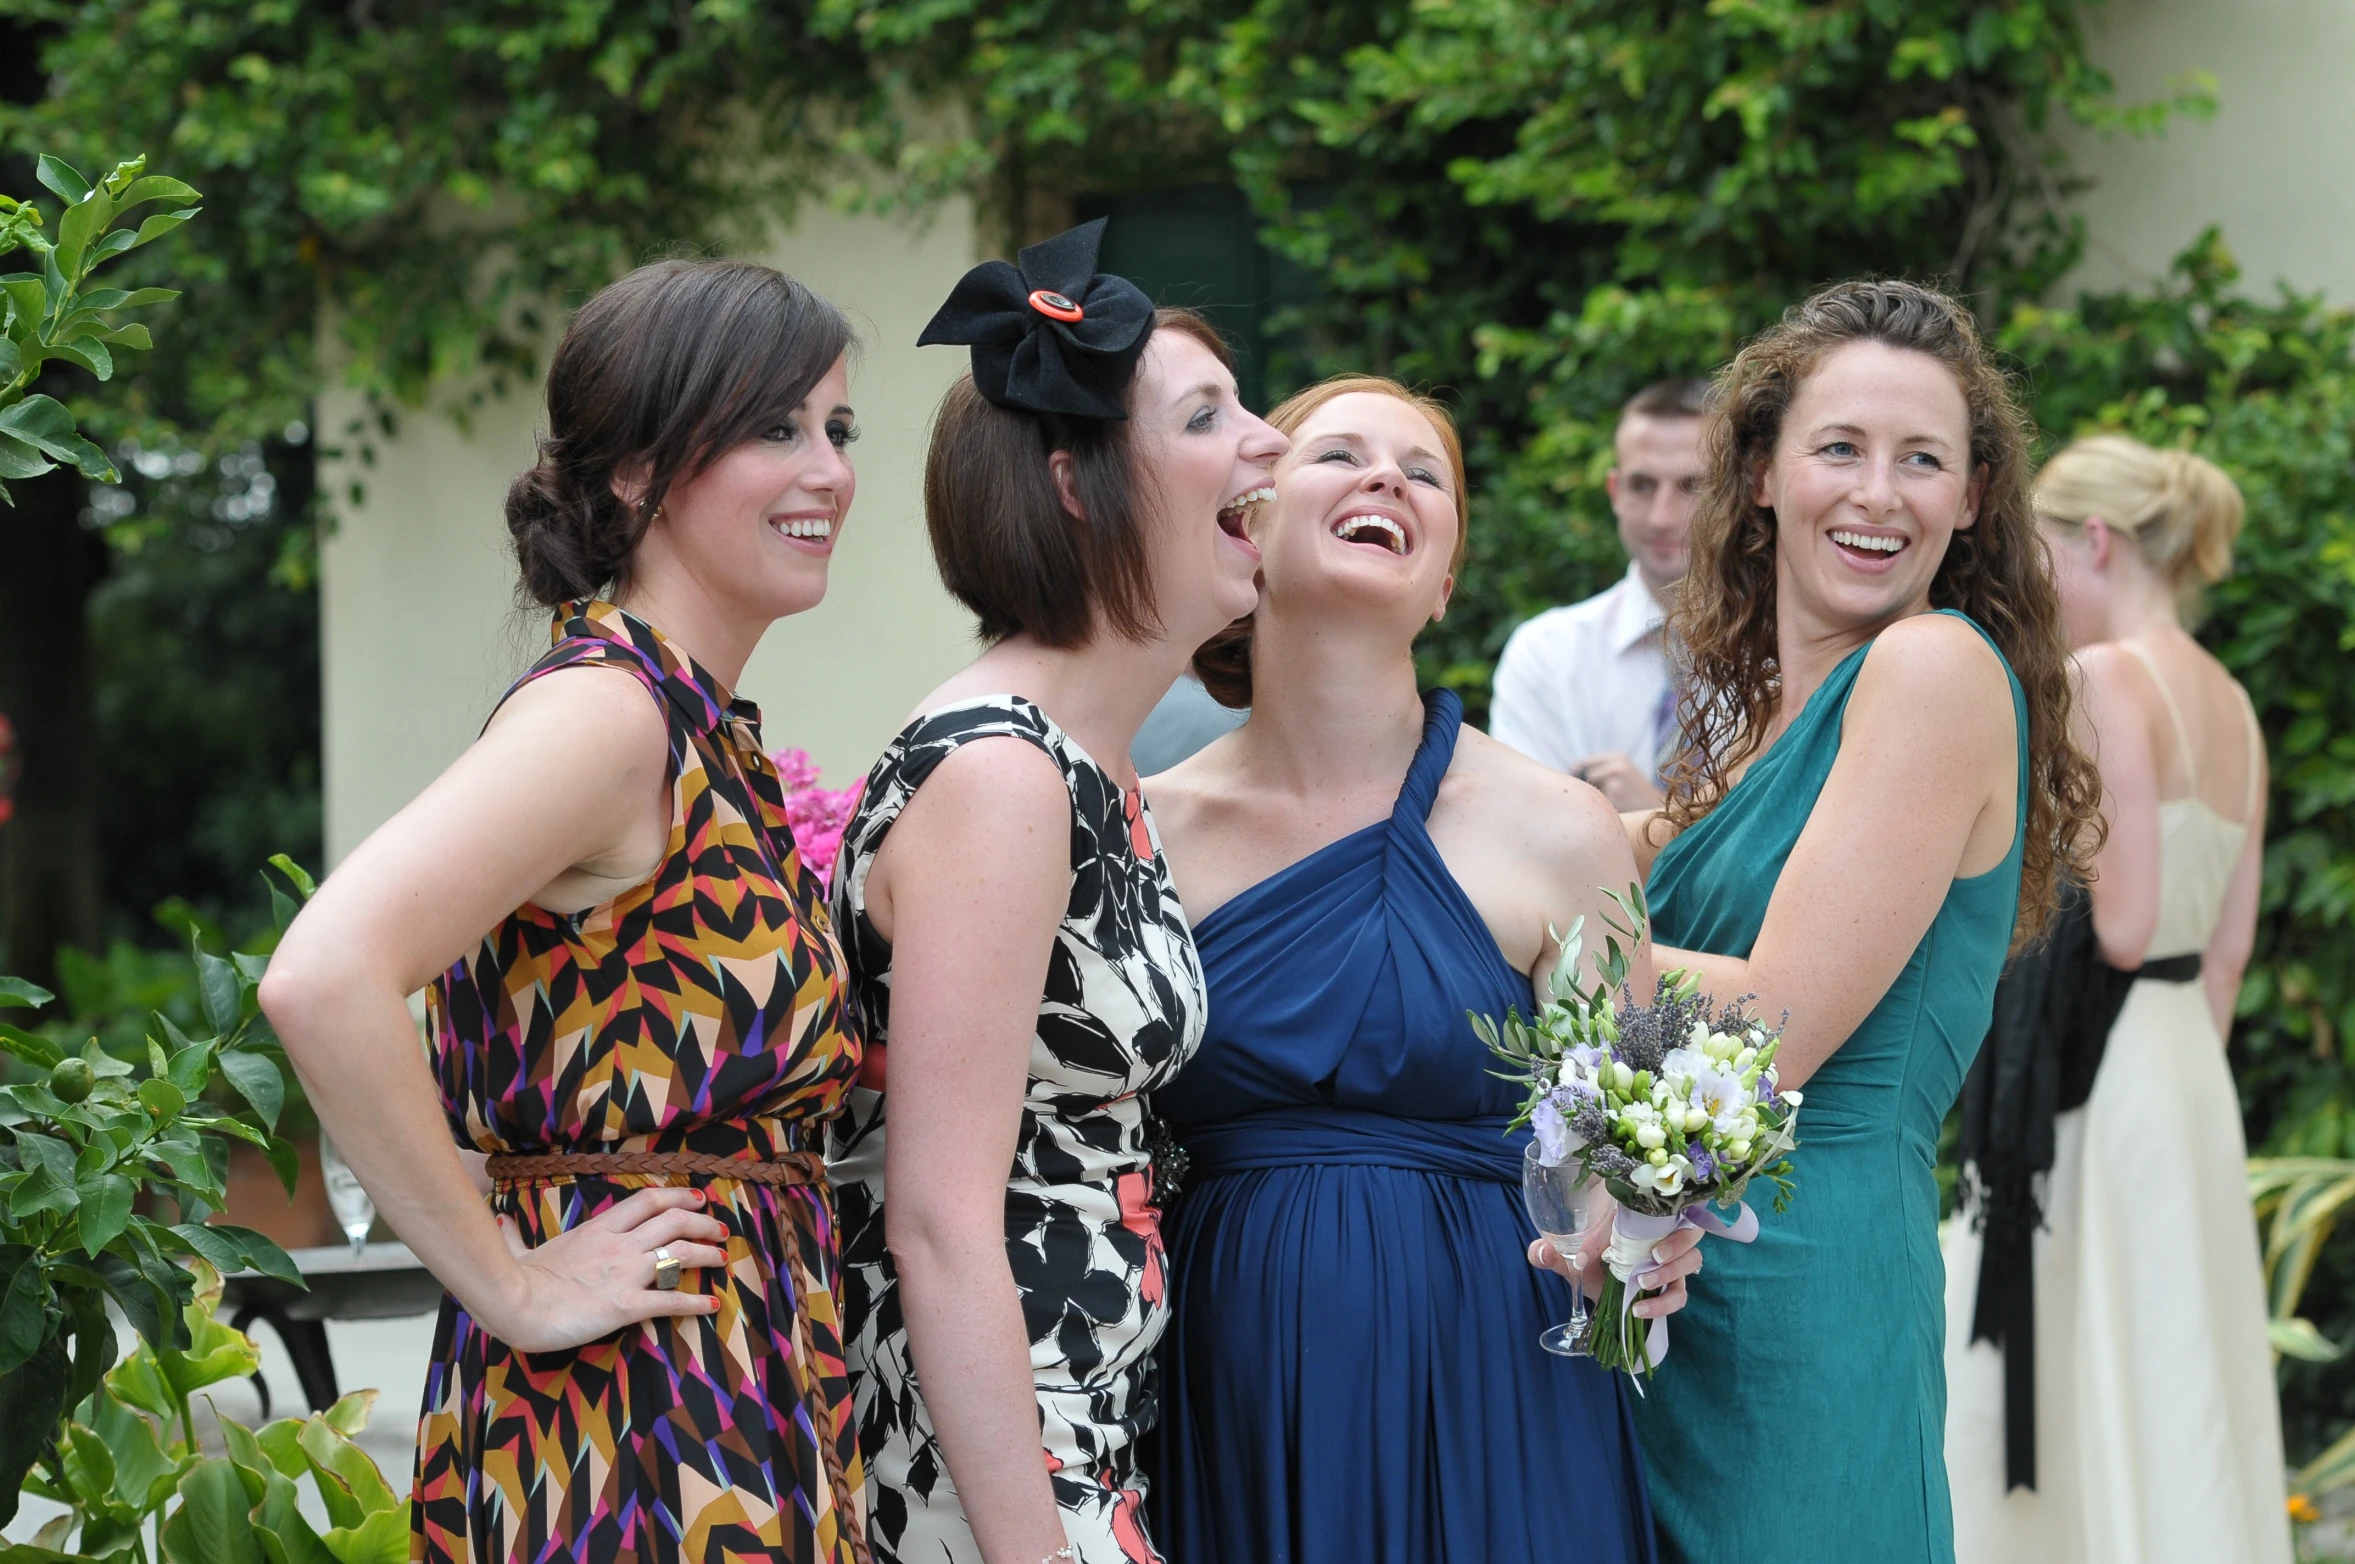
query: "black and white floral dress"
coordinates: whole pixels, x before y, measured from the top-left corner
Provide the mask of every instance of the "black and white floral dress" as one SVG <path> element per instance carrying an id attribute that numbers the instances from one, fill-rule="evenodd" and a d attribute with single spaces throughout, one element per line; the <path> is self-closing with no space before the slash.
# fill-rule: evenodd
<path id="1" fill-rule="evenodd" d="M 1141 796 L 1124 789 L 1029 700 L 993 694 L 922 716 L 898 736 L 872 769 L 844 838 L 832 891 L 868 1038 L 868 1070 L 829 1139 L 842 1225 L 847 1347 L 870 1482 L 870 1538 L 880 1564 L 981 1564 L 916 1381 L 885 1232 L 884 1147 L 892 949 L 868 921 L 864 891 L 875 856 L 906 803 L 946 756 L 975 739 L 1010 736 L 1038 746 L 1063 772 L 1072 804 L 1069 896 L 1039 1007 L 1020 1133 L 1006 1194 L 1007 1251 L 1028 1330 L 1045 1460 L 1067 1534 L 1086 1564 L 1152 1564 L 1159 1559 L 1145 1532 L 1135 1442 L 1155 1417 L 1149 1358 L 1165 1325 L 1164 1256 L 1140 1095 L 1170 1078 L 1201 1042 L 1206 1004 L 1198 956 Z"/>

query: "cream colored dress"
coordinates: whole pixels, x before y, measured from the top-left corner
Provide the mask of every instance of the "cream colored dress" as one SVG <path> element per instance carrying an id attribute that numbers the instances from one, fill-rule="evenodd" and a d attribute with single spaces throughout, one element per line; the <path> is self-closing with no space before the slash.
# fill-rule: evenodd
<path id="1" fill-rule="evenodd" d="M 2037 1489 L 2004 1492 L 2002 1354 L 1970 1339 L 1981 1242 L 1960 1217 L 1946 1227 L 1948 1409 L 1945 1441 L 1960 1564 L 2290 1564 L 2283 1455 L 2256 1228 L 2245 1193 L 2245 1146 L 2234 1085 L 2199 982 L 2136 981 L 2108 1039 L 2089 1102 L 2057 1119 L 2056 1153 L 2035 1252 Z M 2198 759 L 2168 688 L 2141 647 L 2125 642 L 2156 680 L 2194 780 L 2192 795 L 2160 804 L 2160 913 L 2148 960 L 2204 951 L 2213 935 L 2248 826 L 2221 815 L 2198 795 Z M 2246 818 L 2254 818 L 2260 739 L 2250 712 L 2251 782 Z"/>

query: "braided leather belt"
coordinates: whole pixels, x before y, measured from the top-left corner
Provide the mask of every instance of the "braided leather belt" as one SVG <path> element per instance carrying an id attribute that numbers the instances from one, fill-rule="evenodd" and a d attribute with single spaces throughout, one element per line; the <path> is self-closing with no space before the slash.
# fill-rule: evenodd
<path id="1" fill-rule="evenodd" d="M 766 1161 L 690 1152 L 634 1151 L 609 1153 L 494 1154 L 487 1159 L 486 1173 L 494 1182 L 509 1183 L 583 1176 L 616 1175 L 697 1175 L 716 1180 L 734 1180 L 780 1187 L 827 1186 L 824 1159 L 814 1152 L 794 1152 Z"/>
<path id="2" fill-rule="evenodd" d="M 494 1154 L 487 1159 L 486 1172 L 496 1184 L 506 1185 L 583 1176 L 680 1176 L 782 1187 L 813 1187 L 831 1209 L 832 1194 L 823 1157 L 813 1152 L 791 1152 L 768 1161 L 691 1152 L 632 1151 L 603 1153 Z M 865 1531 L 862 1494 L 851 1491 L 837 1441 L 818 1432 L 829 1427 L 818 1376 L 813 1372 L 809 1381 L 816 1404 L 804 1404 L 834 1498 L 837 1526 L 847 1541 L 855 1564 L 871 1564 L 872 1557 Z M 788 1217 L 804 1241 L 816 1247 L 820 1241 L 808 1208 L 800 1201 L 787 1201 Z M 814 1343 L 808 1337 L 807 1303 L 797 1297 L 795 1344 L 805 1363 L 815 1364 Z"/>

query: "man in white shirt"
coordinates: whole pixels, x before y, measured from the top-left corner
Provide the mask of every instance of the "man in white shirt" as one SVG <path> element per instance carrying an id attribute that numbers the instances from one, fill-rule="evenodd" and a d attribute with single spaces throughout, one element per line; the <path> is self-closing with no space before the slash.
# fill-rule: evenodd
<path id="1" fill-rule="evenodd" d="M 1701 431 L 1709 385 L 1698 379 L 1673 379 L 1648 386 L 1625 405 L 1614 438 L 1615 463 L 1606 483 L 1630 566 L 1621 582 L 1587 601 L 1546 611 L 1519 626 L 1505 646 L 1494 676 L 1490 734 L 1544 764 L 1587 780 L 1623 812 L 1655 807 L 1661 802 L 1660 771 L 1675 741 L 1674 686 L 1663 643 L 1664 597 L 1686 571 L 1688 535 L 1703 470 Z"/>

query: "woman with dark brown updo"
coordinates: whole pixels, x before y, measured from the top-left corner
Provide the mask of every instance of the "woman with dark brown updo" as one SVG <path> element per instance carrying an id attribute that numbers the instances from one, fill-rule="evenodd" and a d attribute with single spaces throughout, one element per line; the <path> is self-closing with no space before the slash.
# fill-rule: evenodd
<path id="1" fill-rule="evenodd" d="M 1696 970 L 1705 989 L 1789 1018 L 1778 1065 L 1785 1088 L 1806 1088 L 1789 1211 L 1762 1215 L 1755 1244 L 1712 1244 L 1708 1279 L 1677 1323 L 1673 1353 L 1636 1407 L 1665 1558 L 1682 1561 L 1952 1560 L 1943 1446 L 1942 1287 L 1934 1165 L 1941 1124 L 1985 1032 L 2006 953 L 2045 924 L 2063 867 L 2084 862 L 2097 832 L 2098 777 L 2071 740 L 2068 656 L 2053 582 L 2028 497 L 2026 423 L 1959 303 L 1904 282 L 1856 282 L 1824 289 L 1746 347 L 1724 373 L 1709 418 L 1709 468 L 1672 628 L 1693 681 L 1681 713 L 1686 748 L 1663 813 L 1635 819 L 1631 835 L 1648 868 L 1657 964 Z"/>
<path id="2" fill-rule="evenodd" d="M 428 1374 L 412 1508 L 411 1559 L 486 1564 L 866 1560 L 860 1468 L 840 1339 L 835 1222 L 813 1129 L 839 1108 L 861 1061 L 822 890 L 800 861 L 753 707 L 732 690 L 767 627 L 818 602 L 854 492 L 843 317 L 801 284 L 756 264 L 671 261 L 643 268 L 594 296 L 575 316 L 551 364 L 540 462 L 512 486 L 506 511 L 528 599 L 553 611 L 552 648 L 508 693 L 471 749 L 337 868 L 285 936 L 261 993 L 323 1123 L 387 1220 L 447 1289 Z M 421 1054 L 403 996 L 427 987 L 431 1054 Z M 489 1201 L 472 1184 L 458 1148 L 488 1154 Z"/>

